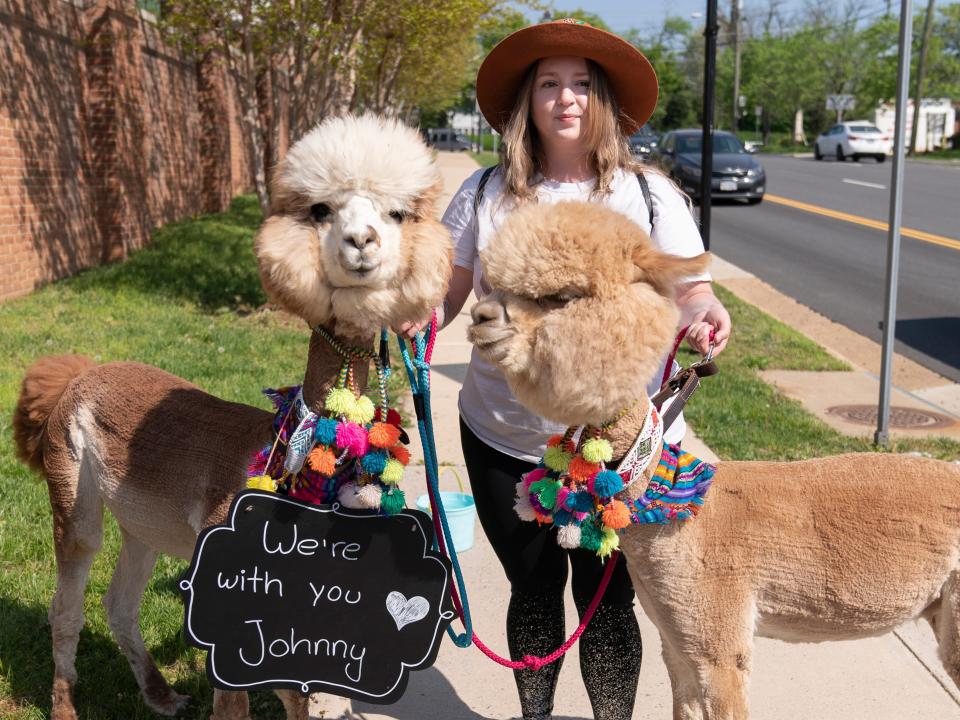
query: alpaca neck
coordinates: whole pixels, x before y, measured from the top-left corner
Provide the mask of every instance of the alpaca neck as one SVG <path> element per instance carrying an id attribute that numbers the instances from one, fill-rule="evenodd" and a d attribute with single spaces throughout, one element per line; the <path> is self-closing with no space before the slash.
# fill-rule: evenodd
<path id="1" fill-rule="evenodd" d="M 332 346 L 328 341 L 317 332 L 312 332 L 310 340 L 307 363 L 303 385 L 303 398 L 308 407 L 315 412 L 322 412 L 328 391 L 336 385 L 344 359 Z M 327 329 L 342 346 L 373 351 L 376 334 L 358 334 L 339 329 L 334 326 Z M 360 360 L 354 363 L 354 375 L 356 386 L 362 391 L 366 388 L 370 363 Z"/>
<path id="2" fill-rule="evenodd" d="M 649 399 L 643 398 L 635 407 L 602 431 L 602 436 L 611 443 L 613 451 L 613 459 L 607 466 L 615 469 L 631 448 L 643 428 L 649 406 Z M 646 482 L 632 482 L 625 492 L 630 495 L 629 499 L 636 499 L 646 486 Z M 652 463 L 644 472 L 645 478 L 649 480 L 657 463 Z"/>

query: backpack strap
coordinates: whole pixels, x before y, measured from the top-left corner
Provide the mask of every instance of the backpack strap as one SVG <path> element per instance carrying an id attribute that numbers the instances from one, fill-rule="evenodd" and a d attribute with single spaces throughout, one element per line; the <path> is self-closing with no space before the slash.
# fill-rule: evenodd
<path id="1" fill-rule="evenodd" d="M 498 166 L 496 165 L 487 168 L 482 172 L 475 196 L 473 207 L 475 218 L 477 215 L 484 196 L 484 191 L 489 179 Z"/>
<path id="2" fill-rule="evenodd" d="M 654 225 L 654 213 L 651 194 L 647 180 L 645 176 L 642 172 L 638 172 L 636 176 L 639 183 L 644 200 L 648 210 L 649 220 L 651 231 L 652 232 Z"/>

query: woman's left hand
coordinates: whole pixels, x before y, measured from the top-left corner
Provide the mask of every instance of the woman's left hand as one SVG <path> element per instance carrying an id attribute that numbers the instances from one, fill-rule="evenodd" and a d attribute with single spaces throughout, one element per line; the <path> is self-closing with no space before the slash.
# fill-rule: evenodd
<path id="1" fill-rule="evenodd" d="M 731 334 L 732 324 L 730 316 L 726 309 L 714 294 L 709 282 L 695 282 L 678 292 L 676 300 L 684 322 L 690 326 L 685 339 L 691 347 L 703 355 L 707 354 L 712 340 L 714 347 L 712 355 L 716 356 L 724 350 Z"/>

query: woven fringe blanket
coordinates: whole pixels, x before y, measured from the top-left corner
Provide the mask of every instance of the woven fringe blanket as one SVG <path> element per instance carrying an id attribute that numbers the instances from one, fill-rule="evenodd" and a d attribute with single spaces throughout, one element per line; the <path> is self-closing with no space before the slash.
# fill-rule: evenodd
<path id="1" fill-rule="evenodd" d="M 715 471 L 715 467 L 684 451 L 677 446 L 664 443 L 658 465 L 643 495 L 629 505 L 633 524 L 667 524 L 673 521 L 682 521 L 695 517 L 704 504 L 706 494 L 710 487 Z"/>

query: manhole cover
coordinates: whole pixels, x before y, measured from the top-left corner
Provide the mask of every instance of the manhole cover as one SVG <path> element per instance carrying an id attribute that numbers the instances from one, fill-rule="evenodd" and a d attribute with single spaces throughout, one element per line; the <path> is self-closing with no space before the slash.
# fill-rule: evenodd
<path id="1" fill-rule="evenodd" d="M 954 419 L 935 412 L 913 408 L 898 406 L 890 406 L 890 412 L 889 423 L 892 428 L 907 429 L 933 429 L 949 427 L 954 424 Z M 875 426 L 878 420 L 878 409 L 876 405 L 843 405 L 828 408 L 827 412 L 856 424 Z"/>

